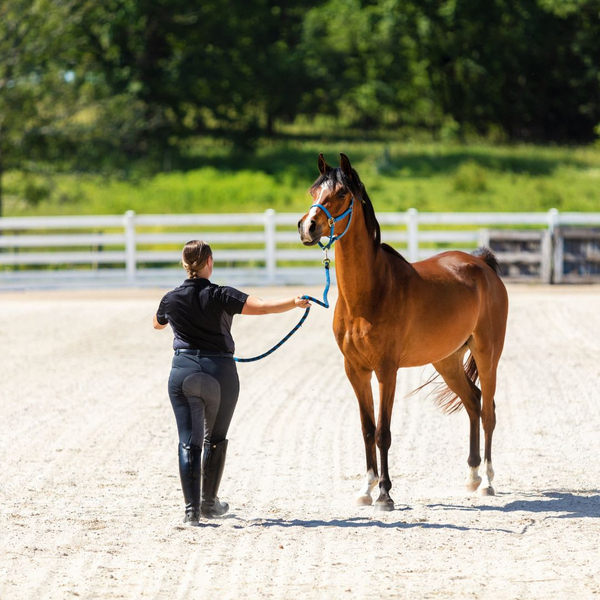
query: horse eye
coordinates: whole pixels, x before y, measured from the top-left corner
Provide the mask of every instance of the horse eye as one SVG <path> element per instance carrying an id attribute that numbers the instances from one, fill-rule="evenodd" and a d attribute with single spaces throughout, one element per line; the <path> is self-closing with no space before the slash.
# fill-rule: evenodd
<path id="1" fill-rule="evenodd" d="M 344 198 L 346 196 L 346 192 L 343 188 L 342 190 L 338 191 L 337 196 L 340 198 Z"/>

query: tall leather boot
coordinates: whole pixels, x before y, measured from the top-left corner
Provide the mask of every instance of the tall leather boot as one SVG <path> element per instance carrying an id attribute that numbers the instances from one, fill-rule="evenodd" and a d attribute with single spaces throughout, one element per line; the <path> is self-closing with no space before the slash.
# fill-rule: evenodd
<path id="1" fill-rule="evenodd" d="M 202 448 L 198 446 L 184 444 L 179 442 L 179 468 L 182 488 L 185 504 L 185 517 L 183 523 L 190 526 L 199 526 L 200 506 L 200 490 L 202 462 L 201 457 Z"/>
<path id="2" fill-rule="evenodd" d="M 217 496 L 218 491 L 224 468 L 228 440 L 224 440 L 218 443 L 204 442 L 204 453 L 202 463 L 202 492 L 201 515 L 207 517 L 216 517 L 224 515 L 229 510 L 229 505 L 224 502 L 220 502 Z"/>

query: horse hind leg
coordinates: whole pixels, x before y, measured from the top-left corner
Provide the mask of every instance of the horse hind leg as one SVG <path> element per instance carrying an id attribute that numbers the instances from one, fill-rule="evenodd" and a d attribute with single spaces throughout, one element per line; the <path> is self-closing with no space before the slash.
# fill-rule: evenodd
<path id="1" fill-rule="evenodd" d="M 469 377 L 466 372 L 463 363 L 463 358 L 466 351 L 466 346 L 456 353 L 439 362 L 433 364 L 434 367 L 443 378 L 450 391 L 458 397 L 467 411 L 470 423 L 470 436 L 467 479 L 465 484 L 467 491 L 472 492 L 477 491 L 483 479 L 479 476 L 479 468 L 481 463 L 480 444 L 481 391 Z M 444 405 L 453 408 L 454 403 Z"/>
<path id="2" fill-rule="evenodd" d="M 483 480 L 479 490 L 480 495 L 489 496 L 496 494 L 492 485 L 494 473 L 492 465 L 492 439 L 496 423 L 495 404 L 494 398 L 496 389 L 497 369 L 504 345 L 508 308 L 508 299 L 505 288 L 500 280 L 496 279 L 494 285 L 488 289 L 488 301 L 484 304 L 485 310 L 480 316 L 478 324 L 468 342 L 468 346 L 477 367 L 481 390 L 481 418 L 485 437 L 484 444 L 484 459 Z"/>
<path id="3" fill-rule="evenodd" d="M 496 383 L 497 361 L 495 365 L 489 358 L 491 353 L 479 354 L 476 359 L 479 370 L 479 376 L 481 388 L 482 400 L 482 406 L 481 417 L 484 433 L 484 451 L 483 480 L 479 489 L 479 494 L 483 496 L 492 496 L 496 494 L 492 484 L 494 477 L 494 471 L 492 465 L 492 439 L 496 423 L 495 404 L 494 398 L 496 387 Z"/>

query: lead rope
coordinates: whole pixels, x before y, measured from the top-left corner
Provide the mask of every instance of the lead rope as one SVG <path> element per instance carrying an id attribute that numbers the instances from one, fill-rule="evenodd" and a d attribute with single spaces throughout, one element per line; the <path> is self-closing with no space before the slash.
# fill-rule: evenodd
<path id="1" fill-rule="evenodd" d="M 303 324 L 307 318 L 311 308 L 309 305 L 306 309 L 302 317 L 296 326 L 279 342 L 268 351 L 258 356 L 250 358 L 240 358 L 234 357 L 233 360 L 240 363 L 257 361 L 270 355 L 285 343 Z M 323 264 L 325 269 L 326 283 L 323 295 L 323 301 L 307 295 L 303 295 L 302 298 L 313 302 L 327 309 L 330 307 L 327 297 L 330 286 L 330 260 L 327 256 L 327 250 L 325 250 L 325 257 L 323 260 Z"/>

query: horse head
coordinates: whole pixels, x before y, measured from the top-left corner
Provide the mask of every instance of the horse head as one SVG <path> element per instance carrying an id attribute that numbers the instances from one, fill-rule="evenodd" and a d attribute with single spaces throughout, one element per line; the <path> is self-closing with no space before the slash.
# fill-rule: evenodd
<path id="1" fill-rule="evenodd" d="M 330 244 L 335 230 L 340 238 L 340 231 L 346 231 L 349 223 L 341 223 L 337 227 L 337 222 L 347 217 L 351 218 L 353 198 L 362 198 L 360 191 L 362 185 L 348 158 L 345 154 L 340 154 L 340 168 L 334 168 L 328 165 L 322 153 L 318 156 L 318 167 L 320 175 L 309 190 L 313 201 L 310 210 L 298 221 L 298 229 L 302 243 L 306 246 L 316 245 L 324 235 L 330 235 Z M 339 232 L 335 228 L 339 227 Z"/>

